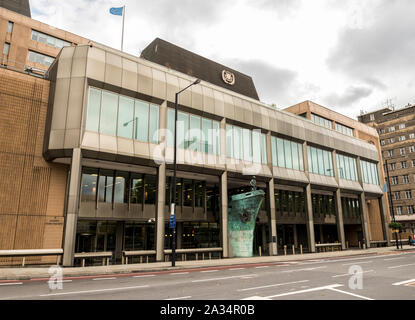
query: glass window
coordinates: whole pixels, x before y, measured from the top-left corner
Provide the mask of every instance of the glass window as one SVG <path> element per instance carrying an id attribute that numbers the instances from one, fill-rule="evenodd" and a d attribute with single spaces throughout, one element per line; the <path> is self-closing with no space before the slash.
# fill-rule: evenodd
<path id="1" fill-rule="evenodd" d="M 6 32 L 11 33 L 12 33 L 13 29 L 14 23 L 9 21 L 8 24 L 8 31 Z"/>
<path id="2" fill-rule="evenodd" d="M 267 154 L 267 138 L 265 134 L 261 134 L 261 159 L 263 164 L 267 164 L 268 163 Z"/>
<path id="3" fill-rule="evenodd" d="M 53 37 L 48 35 L 47 38 L 47 44 L 50 46 L 55 46 L 56 38 Z"/>
<path id="4" fill-rule="evenodd" d="M 261 163 L 262 161 L 261 156 L 261 133 L 256 131 L 253 131 L 252 134 L 253 144 L 252 142 L 253 154 L 253 162 L 257 163 Z"/>
<path id="5" fill-rule="evenodd" d="M 177 133 L 177 142 L 178 148 L 187 149 L 188 147 L 189 139 L 188 135 L 189 121 L 189 115 L 185 113 L 181 112 L 178 112 Z"/>
<path id="6" fill-rule="evenodd" d="M 64 46 L 64 41 L 59 39 L 56 39 L 56 41 L 55 46 L 59 49 L 63 48 Z"/>
<path id="7" fill-rule="evenodd" d="M 214 152 L 216 155 L 220 155 L 220 123 L 217 121 L 213 121 L 213 128 L 214 132 L 213 136 L 214 142 Z"/>
<path id="8" fill-rule="evenodd" d="M 227 124 L 226 127 L 226 143 L 227 153 L 227 157 L 232 158 L 234 157 L 233 152 L 234 148 L 233 143 L 233 128 L 232 126 Z"/>
<path id="9" fill-rule="evenodd" d="M 143 203 L 144 189 L 143 183 L 143 179 L 142 175 L 134 174 L 132 176 L 131 183 L 132 181 L 131 188 L 131 203 L 134 204 L 141 204 Z"/>
<path id="10" fill-rule="evenodd" d="M 9 43 L 5 43 L 4 46 L 3 53 L 4 55 L 8 55 L 9 53 L 10 45 Z"/>
<path id="11" fill-rule="evenodd" d="M 278 165 L 277 158 L 277 138 L 273 137 L 271 137 L 271 144 L 272 158 L 272 162 L 273 166 L 277 166 Z"/>
<path id="12" fill-rule="evenodd" d="M 149 113 L 149 104 L 145 102 L 139 100 L 135 100 L 135 121 L 137 128 L 136 126 L 135 133 L 135 140 L 146 142 L 148 141 L 148 133 L 149 125 L 148 127 Z"/>
<path id="13" fill-rule="evenodd" d="M 152 175 L 145 175 L 144 178 L 144 183 L 145 189 L 144 187 L 145 193 L 145 204 L 156 204 L 157 188 L 157 177 Z"/>
<path id="14" fill-rule="evenodd" d="M 234 133 L 234 155 L 235 159 L 242 160 L 242 129 L 238 127 L 234 127 L 233 129 Z"/>
<path id="15" fill-rule="evenodd" d="M 96 169 L 91 169 L 85 168 L 87 169 L 83 169 L 82 177 L 81 198 L 81 202 L 95 202 L 96 200 L 96 196 L 98 177 L 98 170 Z"/>
<path id="16" fill-rule="evenodd" d="M 277 138 L 277 143 L 278 161 L 278 166 L 281 167 L 285 168 L 286 166 L 286 162 L 284 150 L 285 149 L 284 144 L 284 140 L 279 138 Z"/>
<path id="17" fill-rule="evenodd" d="M 121 172 L 117 172 L 116 175 L 115 182 L 115 186 L 114 199 L 115 203 L 128 203 L 128 190 L 127 183 L 129 180 L 129 173 Z"/>
<path id="18" fill-rule="evenodd" d="M 117 122 L 116 121 L 117 117 L 118 95 L 103 91 L 102 96 L 101 120 L 100 123 L 100 133 L 115 136 L 116 134 L 116 126 Z"/>
<path id="19" fill-rule="evenodd" d="M 298 150 L 297 143 L 293 142 L 291 142 L 292 158 L 293 168 L 294 170 L 298 170 L 300 169 L 299 160 Z"/>
<path id="20" fill-rule="evenodd" d="M 134 100 L 126 97 L 120 96 L 119 104 L 118 121 L 118 136 L 130 139 L 133 139 L 134 117 Z"/>
<path id="21" fill-rule="evenodd" d="M 199 181 L 195 181 L 195 207 L 198 207 L 203 208 L 204 206 L 204 190 L 203 183 Z"/>
<path id="22" fill-rule="evenodd" d="M 168 126 L 167 145 L 170 147 L 174 147 L 174 143 L 175 127 L 175 110 L 169 108 L 168 111 Z"/>
<path id="23" fill-rule="evenodd" d="M 312 172 L 318 174 L 319 172 L 318 159 L 317 150 L 316 148 L 312 148 L 311 152 L 312 160 Z"/>
<path id="24" fill-rule="evenodd" d="M 213 153 L 213 146 L 212 127 L 212 120 L 206 119 L 207 118 L 202 118 L 202 148 L 201 150 L 206 153 Z"/>
<path id="25" fill-rule="evenodd" d="M 150 133 L 149 141 L 152 143 L 158 143 L 159 139 L 158 133 L 159 129 L 159 106 L 151 104 L 150 107 L 150 130 L 149 135 Z"/>
<path id="26" fill-rule="evenodd" d="M 114 176 L 114 172 L 109 170 L 103 170 L 100 172 L 99 181 L 99 196 L 98 200 L 99 202 L 112 203 L 113 196 Z"/>
<path id="27" fill-rule="evenodd" d="M 204 149 L 204 142 L 201 142 L 201 118 L 198 116 L 190 115 L 190 129 L 189 136 L 190 134 L 189 148 L 192 150 L 196 151 L 200 151 Z"/>
<path id="28" fill-rule="evenodd" d="M 319 149 L 317 149 L 317 154 L 318 160 L 317 166 L 318 164 L 318 172 L 320 175 L 324 175 L 326 174 L 325 169 L 325 159 L 324 155 L 323 150 Z M 326 167 L 328 165 L 327 161 L 326 163 Z"/>
<path id="29" fill-rule="evenodd" d="M 284 140 L 284 150 L 285 154 L 286 168 L 291 169 L 293 169 L 292 153 L 291 148 L 291 142 L 287 140 Z"/>
<path id="30" fill-rule="evenodd" d="M 243 141 L 244 159 L 245 161 L 252 162 L 252 140 L 251 131 L 247 129 L 243 129 Z"/>
<path id="31" fill-rule="evenodd" d="M 95 88 L 90 88 L 89 93 L 89 102 L 88 104 L 87 115 L 86 130 L 96 132 L 100 131 L 99 130 L 100 107 L 101 103 L 101 90 L 93 89 Z"/>
<path id="32" fill-rule="evenodd" d="M 39 33 L 38 41 L 44 44 L 47 44 L 47 35 L 43 34 L 44 33 Z"/>
<path id="33" fill-rule="evenodd" d="M 300 167 L 300 171 L 304 171 L 304 162 L 303 149 L 303 145 L 301 144 L 297 144 L 298 149 L 299 163 Z"/>
<path id="34" fill-rule="evenodd" d="M 183 205 L 188 207 L 192 207 L 193 205 L 192 198 L 193 200 L 193 184 L 192 180 L 190 180 L 184 179 L 183 182 L 183 193 L 184 198 L 183 201 Z"/>

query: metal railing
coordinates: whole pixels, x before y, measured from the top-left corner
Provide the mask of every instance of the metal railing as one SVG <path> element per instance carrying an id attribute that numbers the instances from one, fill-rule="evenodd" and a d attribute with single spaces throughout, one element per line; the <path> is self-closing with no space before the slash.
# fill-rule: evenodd
<path id="1" fill-rule="evenodd" d="M 123 254 L 122 259 L 122 264 L 128 264 L 129 258 L 138 257 L 140 258 L 140 263 L 143 263 L 143 258 L 145 257 L 146 259 L 146 263 L 149 263 L 149 258 L 150 256 L 154 256 L 156 255 L 156 251 L 154 250 L 142 250 L 140 251 L 123 251 L 122 254 Z"/>
<path id="2" fill-rule="evenodd" d="M 7 59 L 7 58 L 2 57 L 1 60 L 0 67 L 14 71 L 25 73 L 34 76 L 41 78 L 46 78 L 46 76 L 47 70 L 39 69 L 22 63 L 17 61 Z"/>
<path id="3" fill-rule="evenodd" d="M 82 267 L 85 267 L 85 260 L 91 258 L 102 258 L 102 264 L 103 266 L 107 265 L 108 266 L 109 265 L 109 261 L 113 254 L 112 252 L 92 252 L 88 253 L 75 253 L 74 255 L 74 259 L 82 259 Z"/>
<path id="4" fill-rule="evenodd" d="M 342 248 L 342 244 L 340 243 L 326 243 L 324 244 L 316 244 L 316 251 L 319 252 L 327 252 L 331 250 L 332 251 L 334 251 L 334 249 L 339 249 L 340 252 Z"/>
<path id="5" fill-rule="evenodd" d="M 182 259 L 182 261 L 187 261 L 187 255 L 192 254 L 196 255 L 195 256 L 196 260 L 199 260 L 199 256 L 201 253 L 202 259 L 203 260 L 205 260 L 205 255 L 206 253 L 211 261 L 212 257 L 212 253 L 219 253 L 219 259 L 221 259 L 221 253 L 223 252 L 223 248 L 200 248 L 198 249 L 176 249 L 176 253 L 177 255 L 181 255 Z M 165 257 L 165 261 L 168 261 L 168 257 L 172 255 L 172 251 L 173 250 L 169 249 L 168 250 L 164 250 Z"/>
<path id="6" fill-rule="evenodd" d="M 56 264 L 59 265 L 60 263 L 61 256 L 63 255 L 63 249 L 39 249 L 37 250 L 0 250 L 0 257 L 22 257 L 22 267 L 26 266 L 25 265 L 25 261 L 26 257 L 41 256 L 57 256 Z"/>

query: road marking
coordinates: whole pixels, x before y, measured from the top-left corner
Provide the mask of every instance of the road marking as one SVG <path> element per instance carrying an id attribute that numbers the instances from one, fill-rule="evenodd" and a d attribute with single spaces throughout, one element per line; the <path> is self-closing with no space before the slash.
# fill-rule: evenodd
<path id="1" fill-rule="evenodd" d="M 21 285 L 24 283 L 20 282 L 16 282 L 12 283 L 1 283 L 0 286 L 8 286 L 17 285 Z"/>
<path id="2" fill-rule="evenodd" d="M 187 297 L 182 297 L 174 298 L 164 299 L 167 300 L 181 300 L 193 298 L 190 296 L 185 296 Z"/>
<path id="3" fill-rule="evenodd" d="M 208 270 L 204 271 L 201 271 L 201 273 L 210 273 L 217 272 L 220 270 Z"/>
<path id="4" fill-rule="evenodd" d="M 133 276 L 133 278 L 142 278 L 153 277 L 156 275 L 143 275 L 139 276 Z"/>
<path id="5" fill-rule="evenodd" d="M 57 280 L 55 283 L 67 283 L 73 282 L 73 280 Z M 49 281 L 51 280 L 47 281 L 46 283 L 50 283 L 50 282 L 54 283 L 53 281 Z"/>
<path id="6" fill-rule="evenodd" d="M 338 275 L 332 276 L 332 278 L 342 277 L 347 276 L 353 276 L 357 274 L 362 274 L 367 273 L 374 272 L 374 270 L 367 270 L 369 271 L 365 271 L 351 274 L 350 273 Z"/>
<path id="7" fill-rule="evenodd" d="M 208 279 L 194 280 L 191 282 L 195 283 L 202 282 L 215 281 L 219 280 L 236 279 L 248 279 L 259 276 L 257 275 L 244 275 L 240 276 L 231 276 L 227 277 L 213 278 Z"/>
<path id="8" fill-rule="evenodd" d="M 180 275 L 189 274 L 189 272 L 182 272 L 178 273 L 170 273 L 170 275 Z"/>
<path id="9" fill-rule="evenodd" d="M 115 280 L 118 278 L 114 277 L 110 277 L 106 278 L 97 278 L 91 279 L 94 281 L 110 280 Z"/>
<path id="10" fill-rule="evenodd" d="M 294 270 L 290 270 L 282 271 L 282 273 L 290 273 L 295 272 L 306 271 L 310 271 L 314 270 L 327 268 L 327 266 L 323 266 L 319 267 L 311 268 L 300 269 Z"/>
<path id="11" fill-rule="evenodd" d="M 256 269 L 262 269 L 269 268 L 269 266 L 258 266 L 260 267 L 256 267 Z"/>
<path id="12" fill-rule="evenodd" d="M 100 292 L 113 291 L 131 290 L 135 289 L 148 288 L 149 286 L 147 285 L 142 286 L 128 287 L 119 288 L 103 289 L 95 290 L 79 291 L 71 292 L 57 293 L 41 295 L 39 296 L 42 297 L 54 296 L 67 295 L 79 294 L 92 293 Z"/>
<path id="13" fill-rule="evenodd" d="M 374 256 L 372 255 L 367 257 L 353 258 L 344 259 L 330 260 L 324 259 L 320 261 L 316 260 L 306 260 L 309 261 L 317 261 L 315 262 L 301 262 L 297 264 L 300 265 L 306 265 L 324 263 L 331 263 L 349 261 L 360 260 L 369 259 L 373 259 L 387 257 L 391 255 L 387 255 L 383 254 L 383 255 Z M 412 253 L 404 253 L 400 254 L 395 254 L 395 256 L 397 256 L 408 255 Z"/>
<path id="14" fill-rule="evenodd" d="M 250 297 L 242 299 L 240 300 L 254 300 L 252 301 L 257 300 L 273 300 L 271 299 L 270 299 L 262 297 L 256 296 L 252 296 L 254 297 Z"/>
<path id="15" fill-rule="evenodd" d="M 398 286 L 410 283 L 415 282 L 415 279 L 413 279 L 409 280 L 400 282 L 394 283 L 391 285 Z"/>
<path id="16" fill-rule="evenodd" d="M 357 264 L 364 264 L 373 263 L 373 261 L 368 261 L 364 262 L 360 262 Z M 358 263 L 354 262 L 352 263 L 343 264 L 343 266 L 354 265 Z"/>
<path id="17" fill-rule="evenodd" d="M 333 288 L 329 288 L 329 290 L 345 294 L 353 296 L 359 298 L 366 300 L 375 300 L 371 298 L 370 298 L 355 294 L 341 290 Z"/>
<path id="18" fill-rule="evenodd" d="M 387 268 L 392 269 L 397 268 L 410 266 L 414 266 L 415 264 L 407 264 L 405 265 L 401 265 L 389 267 Z"/>
<path id="19" fill-rule="evenodd" d="M 335 284 L 331 285 L 308 289 L 297 291 L 290 292 L 276 295 L 264 297 L 267 299 L 275 298 L 280 297 L 286 296 L 299 294 L 312 292 L 326 290 L 334 288 L 340 287 L 343 285 L 337 284 Z"/>
<path id="20" fill-rule="evenodd" d="M 399 257 L 397 258 L 383 259 L 385 261 L 389 261 L 401 259 L 405 258 L 403 257 Z"/>
<path id="21" fill-rule="evenodd" d="M 233 268 L 231 269 L 227 269 L 230 271 L 234 271 L 243 270 L 246 268 Z"/>
<path id="22" fill-rule="evenodd" d="M 309 280 L 302 280 L 304 281 L 300 281 L 284 283 L 270 285 L 255 287 L 242 289 L 236 290 L 240 292 L 252 290 L 261 289 L 273 287 L 284 286 L 284 285 L 297 284 L 302 283 L 309 282 Z"/>

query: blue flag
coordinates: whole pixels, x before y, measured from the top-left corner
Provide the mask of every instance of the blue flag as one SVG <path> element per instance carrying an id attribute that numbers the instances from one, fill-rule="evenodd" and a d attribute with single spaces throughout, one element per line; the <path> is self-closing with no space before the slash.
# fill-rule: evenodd
<path id="1" fill-rule="evenodd" d="M 385 183 L 382 190 L 385 194 L 388 190 L 387 183 Z"/>
<path id="2" fill-rule="evenodd" d="M 114 15 L 122 16 L 123 14 L 123 7 L 117 8 L 114 7 L 110 9 L 110 13 Z"/>

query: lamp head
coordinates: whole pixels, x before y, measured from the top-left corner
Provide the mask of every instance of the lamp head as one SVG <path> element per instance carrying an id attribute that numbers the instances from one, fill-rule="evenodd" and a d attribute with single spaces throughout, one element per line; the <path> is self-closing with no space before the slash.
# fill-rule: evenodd
<path id="1" fill-rule="evenodd" d="M 201 81 L 202 80 L 198 79 L 192 84 L 196 85 L 201 83 Z"/>

